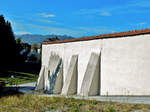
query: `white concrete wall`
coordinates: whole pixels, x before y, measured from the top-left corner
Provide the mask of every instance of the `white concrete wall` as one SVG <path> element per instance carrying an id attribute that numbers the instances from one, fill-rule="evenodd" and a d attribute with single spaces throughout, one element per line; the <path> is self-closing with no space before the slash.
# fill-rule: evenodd
<path id="1" fill-rule="evenodd" d="M 62 58 L 63 62 L 63 68 L 64 82 L 65 80 L 67 71 L 69 66 L 70 60 L 72 55 L 78 55 L 78 93 L 80 93 L 80 90 L 82 82 L 86 69 L 91 53 L 94 52 L 98 54 L 101 52 L 100 75 L 101 79 L 101 84 L 100 89 L 101 95 L 150 95 L 150 87 L 149 89 L 150 81 L 150 34 L 145 34 L 147 35 L 141 35 L 129 37 L 116 38 L 104 39 L 90 40 L 86 41 L 74 42 L 66 43 L 54 44 L 42 45 L 42 65 L 48 66 L 48 62 L 50 54 L 54 52 L 60 56 Z"/>
<path id="2" fill-rule="evenodd" d="M 77 91 L 79 94 L 82 82 L 86 69 L 91 53 L 94 52 L 98 54 L 100 53 L 101 47 L 101 40 L 92 40 L 90 41 L 75 42 L 67 43 L 55 44 L 43 45 L 42 48 L 42 65 L 48 66 L 48 60 L 51 52 L 55 52 L 57 54 L 61 57 L 62 57 L 63 63 L 63 70 L 64 80 L 65 82 L 67 72 L 68 70 L 69 65 L 72 55 L 78 55 L 78 89 Z"/>
<path id="3" fill-rule="evenodd" d="M 111 95 L 150 95 L 150 46 L 150 35 L 141 35 L 139 36 L 129 37 L 114 39 L 116 38 L 110 39 L 104 39 L 103 42 L 104 46 L 103 47 L 101 58 L 101 91 L 102 95 L 106 95 L 107 93 Z"/>

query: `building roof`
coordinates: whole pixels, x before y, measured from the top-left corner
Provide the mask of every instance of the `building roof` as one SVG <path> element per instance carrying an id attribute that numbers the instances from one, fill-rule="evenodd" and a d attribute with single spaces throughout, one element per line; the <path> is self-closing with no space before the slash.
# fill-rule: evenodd
<path id="1" fill-rule="evenodd" d="M 123 32 L 116 33 L 106 34 L 93 36 L 87 37 L 78 38 L 67 40 L 61 40 L 51 41 L 43 42 L 43 44 L 51 44 L 66 43 L 70 42 L 83 41 L 92 40 L 97 39 L 112 38 L 123 37 L 132 36 L 144 34 L 150 34 L 150 29 L 140 29 L 142 30 L 138 30 Z"/>

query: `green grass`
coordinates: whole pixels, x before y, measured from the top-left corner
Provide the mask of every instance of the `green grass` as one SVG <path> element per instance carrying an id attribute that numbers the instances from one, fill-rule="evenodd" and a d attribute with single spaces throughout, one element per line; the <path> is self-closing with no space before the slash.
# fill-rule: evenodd
<path id="1" fill-rule="evenodd" d="M 5 86 L 8 86 L 12 84 L 14 85 L 17 84 L 21 84 L 31 82 L 37 81 L 38 75 L 39 74 L 28 73 L 20 72 L 12 71 L 9 71 L 1 73 L 0 81 L 7 82 L 7 85 Z M 11 77 L 12 74 L 14 77 L 14 79 L 9 78 Z"/>
<path id="2" fill-rule="evenodd" d="M 142 110 L 139 112 L 148 112 L 146 111 L 150 110 L 150 105 L 138 104 L 124 104 L 112 102 L 106 102 L 91 100 L 82 100 L 70 98 L 58 97 L 46 97 L 34 95 L 17 95 L 13 96 L 9 96 L 0 98 L 0 112 L 46 112 L 46 111 L 48 112 L 52 110 L 59 110 L 62 112 L 130 112 L 136 110 Z"/>
<path id="3" fill-rule="evenodd" d="M 40 71 L 41 66 L 40 62 L 39 64 L 25 63 L 23 64 L 19 64 L 13 65 L 4 69 L 3 68 L 0 72 L 0 82 L 2 81 L 7 82 L 11 82 L 11 75 L 15 76 L 14 77 L 13 83 L 15 84 L 18 83 L 16 84 L 21 84 L 30 82 L 37 81 L 38 75 Z M 9 85 L 11 84 L 7 84 L 7 86 Z"/>

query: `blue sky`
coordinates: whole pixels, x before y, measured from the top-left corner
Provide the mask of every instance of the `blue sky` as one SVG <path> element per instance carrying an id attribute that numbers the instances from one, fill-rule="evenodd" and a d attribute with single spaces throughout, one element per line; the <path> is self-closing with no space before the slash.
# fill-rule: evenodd
<path id="1" fill-rule="evenodd" d="M 45 34 L 43 35 L 51 34 L 70 35 L 76 37 L 88 36 L 109 33 L 125 31 L 132 30 L 150 28 L 150 0 L 0 0 L 0 14 L 3 14 L 7 20 L 8 20 L 12 23 L 13 31 L 17 34 Z"/>

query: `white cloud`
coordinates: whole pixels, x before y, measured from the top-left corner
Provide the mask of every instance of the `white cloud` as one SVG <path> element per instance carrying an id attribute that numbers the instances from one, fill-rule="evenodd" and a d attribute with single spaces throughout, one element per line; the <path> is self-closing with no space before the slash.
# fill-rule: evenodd
<path id="1" fill-rule="evenodd" d="M 55 17 L 57 16 L 53 14 L 41 13 L 39 14 L 37 14 L 45 18 L 48 18 Z"/>
<path id="2" fill-rule="evenodd" d="M 57 15 L 51 14 L 46 14 L 44 15 L 42 16 L 47 18 L 50 17 L 55 17 Z"/>
<path id="3" fill-rule="evenodd" d="M 19 35 L 27 34 L 31 34 L 31 33 L 26 31 L 25 26 L 25 24 L 13 21 L 10 21 L 14 32 L 14 34 Z"/>
<path id="4" fill-rule="evenodd" d="M 86 15 L 91 14 L 89 15 L 94 14 L 98 13 L 96 14 L 100 13 L 101 10 L 99 9 L 81 9 L 76 13 L 82 15 Z"/>
<path id="5" fill-rule="evenodd" d="M 39 22 L 46 23 L 53 23 L 54 21 L 41 19 L 40 18 Z"/>
<path id="6" fill-rule="evenodd" d="M 24 32 L 14 32 L 15 34 L 19 35 L 28 34 L 32 34 L 30 32 L 26 32 L 22 31 Z"/>
<path id="7" fill-rule="evenodd" d="M 27 24 L 28 27 L 40 30 L 46 32 L 50 32 L 54 34 L 63 35 L 65 34 L 77 37 L 88 36 L 92 34 L 93 35 L 95 35 L 107 33 L 112 33 L 117 32 L 113 29 L 104 27 L 105 28 L 101 27 L 95 27 L 97 26 L 93 27 L 77 27 L 74 29 L 61 28 L 55 27 L 50 27 L 41 25 Z"/>
<path id="8" fill-rule="evenodd" d="M 145 22 L 138 22 L 140 23 L 131 24 L 129 25 L 138 26 L 143 26 L 148 24 Z"/>
<path id="9" fill-rule="evenodd" d="M 134 0 L 136 1 L 131 1 L 128 5 L 128 6 L 133 7 L 142 7 L 149 8 L 150 7 L 150 3 L 149 0 Z"/>
<path id="10" fill-rule="evenodd" d="M 77 13 L 77 14 L 82 15 L 93 15 L 106 16 L 111 16 L 111 14 L 108 10 L 100 9 L 80 9 Z"/>
<path id="11" fill-rule="evenodd" d="M 108 12 L 102 12 L 101 11 L 100 16 L 110 16 L 112 15 Z"/>
<path id="12" fill-rule="evenodd" d="M 55 21 L 43 19 L 39 19 L 38 21 L 42 23 L 51 24 L 58 25 L 62 25 L 64 24 L 56 21 Z"/>
<path id="13" fill-rule="evenodd" d="M 77 27 L 82 31 L 86 33 L 84 34 L 89 33 L 94 33 L 99 34 L 108 33 L 112 33 L 117 32 L 115 30 L 108 28 L 98 27 L 94 26 L 96 27 Z"/>
<path id="14" fill-rule="evenodd" d="M 46 34 L 46 33 L 50 34 L 49 33 L 61 35 L 66 35 L 64 34 L 70 35 L 76 37 L 88 36 L 92 34 L 93 35 L 108 33 L 116 32 L 114 30 L 107 27 L 100 27 L 96 26 L 92 27 L 84 27 L 86 26 L 81 27 L 69 28 L 52 27 L 50 25 L 50 27 L 46 25 L 47 26 L 43 25 L 30 24 L 16 23 L 12 23 L 18 28 L 15 30 L 15 34 L 19 35 L 26 34 L 31 34 L 30 30 L 33 29 L 34 29 L 34 32 L 42 33 L 41 32 Z M 50 21 L 42 20 L 42 22 L 47 22 L 51 24 L 54 22 L 55 24 L 55 21 Z"/>
<path id="15" fill-rule="evenodd" d="M 142 23 L 138 23 L 137 25 L 146 25 L 148 23 L 144 22 L 140 22 Z"/>
<path id="16" fill-rule="evenodd" d="M 132 14 L 138 13 L 142 14 L 145 13 L 149 14 L 150 12 L 150 4 L 149 0 L 132 0 L 134 1 L 129 1 L 124 4 L 115 5 L 103 8 L 93 9 L 80 9 L 80 10 L 76 12 L 76 14 L 81 15 L 95 15 L 106 16 L 110 16 L 116 14 L 125 14 L 134 13 Z"/>
<path id="17" fill-rule="evenodd" d="M 64 28 L 51 27 L 45 26 L 41 25 L 43 26 L 40 25 L 28 24 L 25 25 L 28 26 L 28 27 L 40 30 L 44 32 L 51 32 L 52 34 L 65 35 L 65 34 L 73 36 L 78 36 L 83 34 L 81 31 L 75 30 Z"/>
<path id="18" fill-rule="evenodd" d="M 25 31 L 23 30 L 25 30 L 24 26 L 25 25 L 17 22 L 11 21 L 11 26 L 12 24 L 13 30 Z"/>

